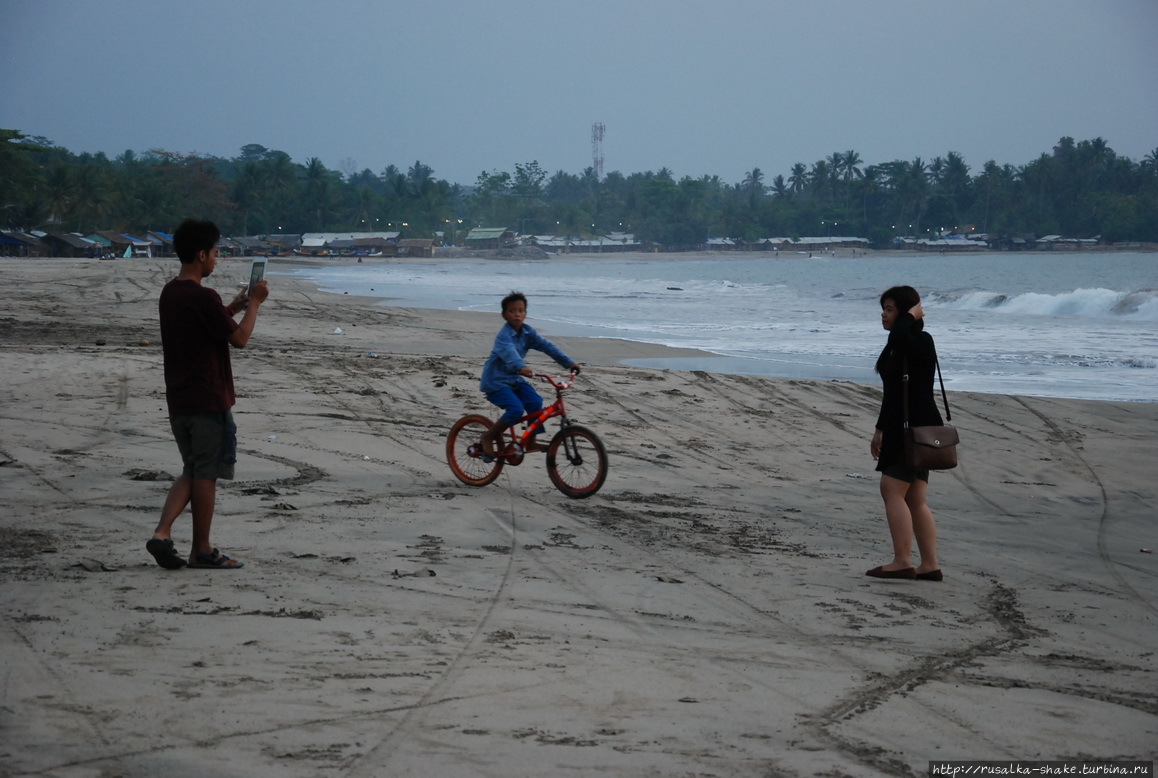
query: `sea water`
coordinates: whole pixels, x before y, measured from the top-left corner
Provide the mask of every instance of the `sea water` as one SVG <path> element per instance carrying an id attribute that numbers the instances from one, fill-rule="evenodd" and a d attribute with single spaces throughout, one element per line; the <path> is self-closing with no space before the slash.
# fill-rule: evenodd
<path id="1" fill-rule="evenodd" d="M 850 255 L 836 254 L 737 254 L 556 256 L 541 260 L 451 260 L 304 268 L 292 272 L 328 292 L 381 297 L 386 305 L 495 313 L 494 329 L 499 329 L 498 301 L 517 288 L 529 297 L 528 321 L 546 336 L 571 335 L 616 338 L 701 350 L 715 356 L 632 360 L 633 365 L 761 376 L 880 383 L 872 368 L 888 334 L 880 326 L 879 293 L 896 284 L 914 285 L 922 295 L 927 330 L 935 337 L 947 389 L 988 393 L 1139 402 L 1158 402 L 1158 254 L 1117 252 L 938 255 Z"/>

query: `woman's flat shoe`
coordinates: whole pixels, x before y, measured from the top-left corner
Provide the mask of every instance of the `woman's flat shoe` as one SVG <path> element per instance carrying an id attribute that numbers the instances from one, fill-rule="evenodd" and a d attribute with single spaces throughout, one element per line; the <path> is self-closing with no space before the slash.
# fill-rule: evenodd
<path id="1" fill-rule="evenodd" d="M 918 573 L 914 576 L 916 580 L 931 581 L 936 581 L 938 582 L 943 580 L 943 575 L 941 569 L 935 570 L 923 573 Z"/>
<path id="2" fill-rule="evenodd" d="M 906 579 L 911 580 L 918 577 L 916 573 L 915 568 L 911 567 L 895 570 L 884 570 L 882 566 L 878 566 L 866 572 L 866 576 L 885 579 Z"/>

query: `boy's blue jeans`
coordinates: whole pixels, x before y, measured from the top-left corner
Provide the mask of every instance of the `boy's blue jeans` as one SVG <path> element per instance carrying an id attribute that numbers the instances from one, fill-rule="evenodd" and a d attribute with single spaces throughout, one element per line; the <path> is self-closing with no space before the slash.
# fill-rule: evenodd
<path id="1" fill-rule="evenodd" d="M 537 390 L 527 382 L 519 379 L 515 384 L 486 393 L 486 399 L 504 411 L 501 421 L 508 426 L 512 426 L 525 415 L 541 410 L 543 406 L 543 401 Z"/>

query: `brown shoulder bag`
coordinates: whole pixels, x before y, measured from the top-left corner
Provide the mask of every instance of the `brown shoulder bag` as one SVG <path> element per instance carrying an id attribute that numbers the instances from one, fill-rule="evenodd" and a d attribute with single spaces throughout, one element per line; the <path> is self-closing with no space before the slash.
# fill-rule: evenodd
<path id="1" fill-rule="evenodd" d="M 956 428 L 947 423 L 952 421 L 938 359 L 936 366 L 945 409 L 945 425 L 935 426 L 909 426 L 909 389 L 910 377 L 906 358 L 903 367 L 904 454 L 906 467 L 918 470 L 946 470 L 955 468 L 958 464 L 957 455 L 958 433 Z"/>

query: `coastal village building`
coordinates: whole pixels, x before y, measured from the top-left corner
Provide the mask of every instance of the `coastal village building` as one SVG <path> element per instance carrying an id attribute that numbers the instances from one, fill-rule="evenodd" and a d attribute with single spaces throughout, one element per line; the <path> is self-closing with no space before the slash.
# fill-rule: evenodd
<path id="1" fill-rule="evenodd" d="M 99 256 L 93 242 L 79 235 L 68 233 L 48 233 L 40 240 L 48 246 L 52 256 L 74 258 L 79 258 Z"/>
<path id="2" fill-rule="evenodd" d="M 547 254 L 653 251 L 758 251 L 776 254 L 822 254 L 837 250 L 869 250 L 868 239 L 849 236 L 768 237 L 750 241 L 725 237 L 711 237 L 698 245 L 665 247 L 642 243 L 630 232 L 615 232 L 584 238 L 554 234 L 518 235 L 504 227 L 476 227 L 468 231 L 463 244 L 467 249 L 494 250 L 533 245 Z M 443 241 L 429 238 L 400 238 L 400 231 L 360 232 L 285 234 L 222 238 L 218 245 L 222 256 L 274 256 L 280 255 L 381 257 L 388 256 L 432 258 Z M 86 235 L 74 232 L 25 232 L 0 229 L 0 257 L 143 258 L 174 256 L 171 234 L 152 230 L 140 236 L 108 230 L 96 231 Z M 1059 251 L 1090 250 L 1098 245 L 1100 238 L 1066 238 L 1059 235 L 1013 237 L 982 234 L 970 226 L 939 233 L 933 238 L 896 237 L 889 246 L 894 249 L 933 253 L 1034 250 Z"/>
<path id="3" fill-rule="evenodd" d="M 786 252 L 791 253 L 821 253 L 837 249 L 869 249 L 869 244 L 866 238 L 839 236 L 829 236 L 827 237 L 804 237 L 794 238 L 776 237 L 764 238 L 750 242 L 725 238 L 709 238 L 705 245 L 706 250 L 722 250 L 765 251 L 776 253 Z"/>
<path id="4" fill-rule="evenodd" d="M 566 236 L 546 235 L 530 235 L 521 237 L 520 242 L 524 245 L 535 245 L 547 252 L 558 253 L 580 252 L 599 253 L 609 253 L 641 250 L 642 245 L 631 233 L 613 232 L 606 235 L 586 239 Z"/>
<path id="5" fill-rule="evenodd" d="M 397 256 L 412 257 L 429 258 L 434 256 L 434 247 L 435 241 L 432 239 L 402 239 L 397 242 Z"/>
<path id="6" fill-rule="evenodd" d="M 401 233 L 394 231 L 392 232 L 355 232 L 333 233 L 306 233 L 302 235 L 299 243 L 295 248 L 297 253 L 305 255 L 322 256 L 340 252 L 352 248 L 353 241 L 362 240 L 379 239 L 384 242 L 392 242 L 397 240 Z"/>
<path id="7" fill-rule="evenodd" d="M 153 244 L 150 240 L 112 231 L 97 231 L 86 236 L 87 239 L 104 247 L 106 253 L 110 253 L 118 257 L 152 257 Z"/>
<path id="8" fill-rule="evenodd" d="M 493 249 L 502 248 L 514 243 L 515 237 L 514 233 L 505 227 L 476 227 L 469 231 L 464 241 L 467 248 L 482 249 Z"/>

